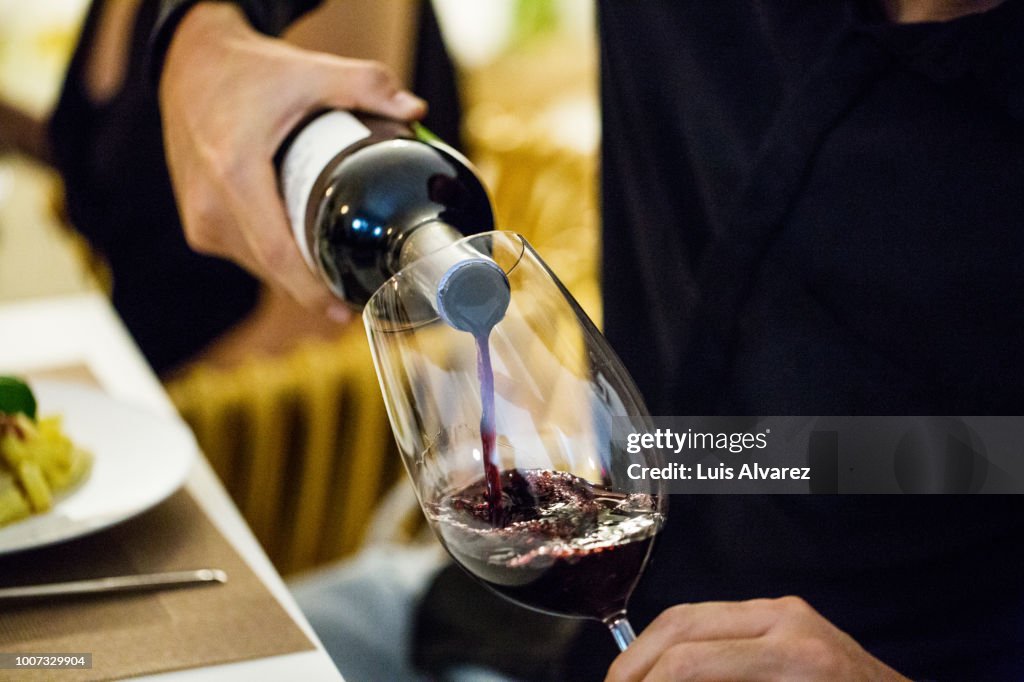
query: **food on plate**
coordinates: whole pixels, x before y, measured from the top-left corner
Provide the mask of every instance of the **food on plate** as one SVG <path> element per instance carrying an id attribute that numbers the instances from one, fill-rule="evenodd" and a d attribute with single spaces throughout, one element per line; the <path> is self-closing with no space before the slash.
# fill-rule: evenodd
<path id="1" fill-rule="evenodd" d="M 91 468 L 92 456 L 87 451 L 75 446 L 63 430 L 60 416 L 37 417 L 36 402 L 29 387 L 20 380 L 9 377 L 0 377 L 0 526 L 22 519 L 33 513 L 43 513 L 52 507 L 55 496 L 69 489 L 85 478 Z"/>

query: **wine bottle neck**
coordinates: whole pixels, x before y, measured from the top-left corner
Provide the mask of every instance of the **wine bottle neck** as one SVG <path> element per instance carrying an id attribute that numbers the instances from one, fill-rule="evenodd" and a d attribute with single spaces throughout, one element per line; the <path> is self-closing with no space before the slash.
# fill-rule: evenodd
<path id="1" fill-rule="evenodd" d="M 399 247 L 395 271 L 400 270 L 423 257 L 440 250 L 463 238 L 463 234 L 453 227 L 440 219 L 434 219 L 426 222 L 414 228 L 408 232 Z"/>

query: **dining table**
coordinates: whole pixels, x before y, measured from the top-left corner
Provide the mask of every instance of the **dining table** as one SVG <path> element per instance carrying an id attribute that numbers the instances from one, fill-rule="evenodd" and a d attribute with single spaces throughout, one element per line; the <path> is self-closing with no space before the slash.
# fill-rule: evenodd
<path id="1" fill-rule="evenodd" d="M 133 679 L 166 682 L 293 680 L 314 681 L 343 679 L 206 459 L 197 451 L 183 477 L 184 485 L 130 518 L 62 541 L 0 554 L 0 588 L 144 572 L 214 569 L 228 574 L 223 585 L 73 597 L 52 596 L 9 607 L 0 602 L 0 679 L 79 680 Z M 140 424 L 164 422 L 168 429 L 188 432 L 170 400 L 106 297 L 98 292 L 0 302 L 0 375 L 12 375 L 93 392 L 118 405 L 140 412 Z M 89 667 L 14 669 L 14 655 L 89 654 Z M 140 452 L 151 446 L 145 433 L 136 433 Z"/>

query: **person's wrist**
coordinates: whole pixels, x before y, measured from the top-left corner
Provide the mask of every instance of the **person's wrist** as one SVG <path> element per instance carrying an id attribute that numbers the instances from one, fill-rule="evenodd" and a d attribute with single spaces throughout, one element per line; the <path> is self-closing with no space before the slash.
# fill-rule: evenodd
<path id="1" fill-rule="evenodd" d="M 178 30 L 186 15 L 193 15 L 198 6 L 209 7 L 222 6 L 220 11 L 201 10 L 201 14 L 213 14 L 217 21 L 216 15 L 228 16 L 223 10 L 230 10 L 232 17 L 236 11 L 242 18 L 245 28 L 270 36 L 278 35 L 295 20 L 320 4 L 323 0 L 290 0 L 286 2 L 279 0 L 160 0 L 157 15 L 151 32 L 146 56 L 147 62 L 146 69 L 152 83 L 156 85 L 161 81 L 165 57 L 171 44 L 177 37 Z"/>
<path id="2" fill-rule="evenodd" d="M 183 50 L 201 48 L 203 38 L 209 39 L 215 31 L 243 30 L 249 26 L 246 17 L 238 3 L 228 0 L 174 0 L 163 3 L 163 8 L 152 33 L 148 53 L 150 78 L 157 87 L 162 83 L 174 45 L 179 46 L 175 51 L 179 56 Z"/>
<path id="3" fill-rule="evenodd" d="M 159 79 L 159 90 L 162 97 L 176 79 L 177 73 L 187 74 L 196 66 L 209 62 L 208 51 L 231 37 L 240 37 L 252 31 L 244 13 L 233 3 L 205 0 L 191 6 L 179 20 L 165 52 Z"/>

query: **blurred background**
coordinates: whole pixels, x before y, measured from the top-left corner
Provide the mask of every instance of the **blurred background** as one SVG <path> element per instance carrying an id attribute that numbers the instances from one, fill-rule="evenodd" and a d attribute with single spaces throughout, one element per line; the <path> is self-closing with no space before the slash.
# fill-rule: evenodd
<path id="1" fill-rule="evenodd" d="M 264 290 L 257 305 L 206 346 L 161 373 L 162 380 L 228 490 L 279 570 L 288 575 L 352 553 L 361 545 L 372 521 L 374 538 L 414 540 L 420 515 L 401 472 L 360 321 L 339 328 Z M 593 6 L 589 0 L 433 0 L 443 39 L 456 68 L 463 146 L 491 189 L 500 228 L 520 232 L 528 239 L 595 320 L 600 322 L 596 180 L 599 127 Z M 61 178 L 52 168 L 45 132 L 89 6 L 88 0 L 0 0 L 0 306 L 6 301 L 94 290 L 110 293 L 115 277 L 99 252 L 77 233 L 65 209 Z M 414 72 L 420 3 L 413 0 L 329 0 L 290 29 L 286 38 L 301 45 L 345 55 L 385 61 L 410 83 Z M 116 91 L 127 53 L 113 44 L 90 74 L 100 89 Z M 122 16 L 137 0 L 110 2 L 110 34 L 124 36 L 132 18 Z"/>

